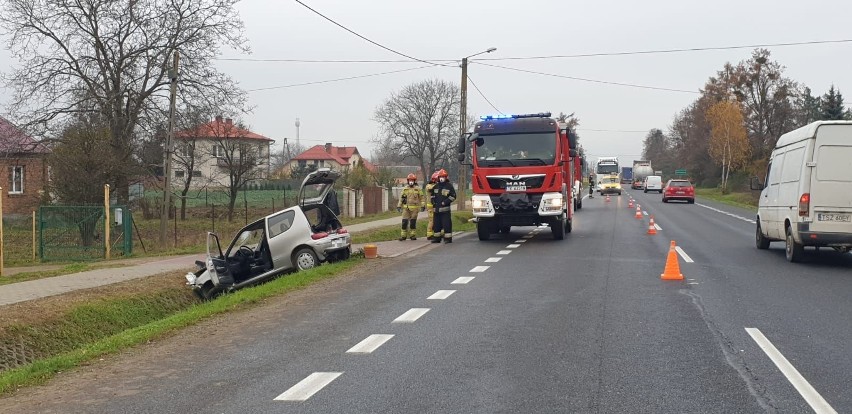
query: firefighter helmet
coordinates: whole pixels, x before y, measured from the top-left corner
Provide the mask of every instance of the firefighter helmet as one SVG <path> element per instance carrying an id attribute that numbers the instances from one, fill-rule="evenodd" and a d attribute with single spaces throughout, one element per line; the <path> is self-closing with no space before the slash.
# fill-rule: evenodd
<path id="1" fill-rule="evenodd" d="M 407 177 L 407 180 L 412 181 L 416 181 L 417 178 L 415 174 L 413 173 L 409 173 Z"/>
<path id="2" fill-rule="evenodd" d="M 438 180 L 438 175 L 439 175 L 438 171 L 435 171 L 431 176 L 430 180 L 432 183 L 436 183 Z"/>
<path id="3" fill-rule="evenodd" d="M 447 178 L 448 176 L 447 170 L 441 169 L 437 172 L 439 178 L 442 177 Z"/>

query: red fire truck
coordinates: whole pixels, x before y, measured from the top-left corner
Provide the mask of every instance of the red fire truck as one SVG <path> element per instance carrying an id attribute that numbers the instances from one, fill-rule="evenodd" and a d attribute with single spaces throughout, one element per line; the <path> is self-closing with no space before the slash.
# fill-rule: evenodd
<path id="1" fill-rule="evenodd" d="M 571 233 L 574 208 L 574 176 L 576 136 L 570 129 L 562 127 L 548 113 L 536 114 L 485 116 L 476 123 L 472 132 L 460 138 L 458 149 L 460 162 L 465 162 L 469 142 L 472 170 L 472 204 L 479 240 L 488 240 L 492 234 L 508 233 L 512 226 L 528 226 L 548 224 L 555 239 L 564 239 L 565 233 Z"/>

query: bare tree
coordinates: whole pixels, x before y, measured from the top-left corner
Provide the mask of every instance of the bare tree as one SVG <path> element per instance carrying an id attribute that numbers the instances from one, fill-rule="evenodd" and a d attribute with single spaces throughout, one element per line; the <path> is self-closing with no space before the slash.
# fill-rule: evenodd
<path id="1" fill-rule="evenodd" d="M 232 221 L 236 200 L 240 190 L 244 190 L 250 182 L 261 179 L 266 178 L 265 172 L 269 161 L 269 141 L 265 139 L 258 139 L 243 126 L 239 123 L 216 121 L 208 136 L 212 141 L 210 156 L 214 157 L 221 173 L 210 178 L 226 189 L 229 198 L 228 211 L 228 220 Z"/>
<path id="2" fill-rule="evenodd" d="M 735 101 L 721 101 L 709 108 L 706 114 L 707 120 L 711 126 L 711 138 L 709 144 L 709 155 L 722 167 L 721 188 L 723 193 L 727 193 L 728 179 L 732 170 L 736 170 L 748 162 L 750 154 L 750 148 L 740 105 Z"/>
<path id="3" fill-rule="evenodd" d="M 186 220 L 186 205 L 190 192 L 194 190 L 199 193 L 208 187 L 210 183 L 209 177 L 203 177 L 198 168 L 211 160 L 211 153 L 202 151 L 198 141 L 207 138 L 204 129 L 198 127 L 211 117 L 206 115 L 207 111 L 190 106 L 186 108 L 176 122 L 179 132 L 175 134 L 176 141 L 174 145 L 175 150 L 173 156 L 173 170 L 175 174 L 174 184 L 180 185 L 180 215 L 182 220 Z"/>
<path id="4" fill-rule="evenodd" d="M 391 146 L 402 156 L 410 156 L 416 158 L 424 174 L 434 171 L 437 165 L 445 163 L 451 156 L 457 140 L 460 104 L 460 93 L 458 85 L 448 82 L 435 79 L 415 83 L 405 87 L 400 92 L 392 94 L 375 112 L 375 118 L 380 125 Z"/>
<path id="5" fill-rule="evenodd" d="M 44 0 L 0 0 L 0 23 L 8 37 L 8 48 L 22 64 L 5 77 L 6 84 L 15 91 L 10 107 L 13 113 L 29 125 L 40 125 L 49 130 L 76 114 L 85 112 L 97 114 L 108 126 L 112 157 L 121 167 L 114 171 L 112 184 L 120 201 L 127 201 L 129 178 L 132 174 L 134 144 L 140 129 L 161 123 L 167 102 L 171 56 L 178 51 L 181 57 L 180 91 L 211 103 L 242 106 L 244 96 L 231 79 L 213 69 L 212 60 L 224 46 L 248 52 L 241 22 L 232 0 L 133 0 L 125 2 L 109 0 L 66 1 Z"/>

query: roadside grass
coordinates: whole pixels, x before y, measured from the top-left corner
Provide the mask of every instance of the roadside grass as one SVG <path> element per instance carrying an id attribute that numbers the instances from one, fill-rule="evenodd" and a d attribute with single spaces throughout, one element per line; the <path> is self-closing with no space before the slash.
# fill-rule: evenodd
<path id="1" fill-rule="evenodd" d="M 392 225 L 386 226 L 372 230 L 361 232 L 352 235 L 352 244 L 359 244 L 395 240 L 400 237 L 401 225 Z M 455 211 L 452 213 L 453 221 L 453 231 L 470 231 L 475 230 L 475 224 L 469 221 L 473 216 L 471 211 Z M 427 220 L 418 220 L 418 237 L 425 238 L 426 226 L 420 224 L 421 221 L 426 222 Z"/>
<path id="2" fill-rule="evenodd" d="M 180 329 L 197 323 L 213 316 L 252 307 L 263 299 L 298 289 L 324 279 L 330 278 L 361 263 L 362 259 L 355 256 L 349 260 L 327 265 L 281 277 L 259 286 L 243 289 L 232 294 L 223 295 L 212 301 L 199 303 L 185 286 L 166 287 L 151 295 L 130 297 L 122 296 L 107 298 L 91 303 L 77 304 L 68 311 L 40 324 L 12 325 L 0 329 L 0 345 L 6 355 L 10 353 L 9 347 L 19 347 L 22 343 L 36 348 L 32 353 L 41 353 L 37 359 L 0 372 L 0 395 L 8 394 L 21 387 L 43 384 L 59 372 L 71 369 L 102 356 L 173 334 Z"/>
<path id="3" fill-rule="evenodd" d="M 752 192 L 732 192 L 724 195 L 719 188 L 696 188 L 695 191 L 696 195 L 702 197 L 730 205 L 756 211 L 759 194 Z"/>

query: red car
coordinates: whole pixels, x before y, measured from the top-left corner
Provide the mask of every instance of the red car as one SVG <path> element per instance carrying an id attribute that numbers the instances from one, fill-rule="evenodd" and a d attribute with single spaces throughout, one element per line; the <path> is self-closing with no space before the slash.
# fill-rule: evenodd
<path id="1" fill-rule="evenodd" d="M 662 201 L 665 203 L 671 200 L 684 200 L 691 204 L 695 202 L 695 195 L 694 188 L 691 182 L 687 180 L 682 180 L 672 179 L 667 182 L 664 188 L 662 196 Z"/>

